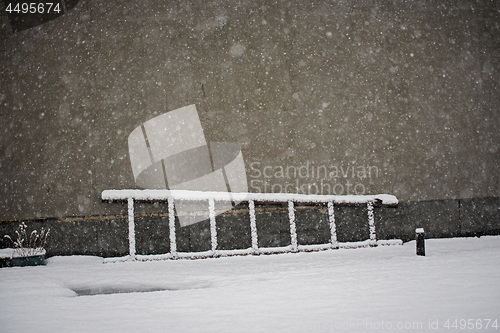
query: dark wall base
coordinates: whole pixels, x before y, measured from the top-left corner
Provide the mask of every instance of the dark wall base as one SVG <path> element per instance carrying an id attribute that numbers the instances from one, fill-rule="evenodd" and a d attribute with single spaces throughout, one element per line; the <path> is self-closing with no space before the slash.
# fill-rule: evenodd
<path id="1" fill-rule="evenodd" d="M 375 215 L 377 226 L 377 238 L 382 239 L 399 238 L 405 241 L 415 239 L 415 228 L 420 227 L 425 229 L 426 238 L 464 237 L 490 235 L 500 235 L 500 198 L 474 198 L 476 199 L 443 200 L 416 202 L 401 202 L 396 209 L 377 209 Z"/>
<path id="2" fill-rule="evenodd" d="M 424 227 L 427 238 L 435 238 L 492 235 L 500 235 L 500 198 L 475 198 L 477 199 L 443 200 L 400 203 L 397 208 L 383 207 L 375 207 L 375 219 L 377 239 L 390 239 L 397 238 L 407 242 L 415 238 L 415 228 Z M 94 255 L 108 257 L 128 255 L 128 228 L 126 216 L 112 217 L 97 217 L 67 220 L 55 219 L 45 219 L 24 221 L 28 226 L 28 230 L 50 228 L 50 235 L 46 246 L 47 256 L 64 255 Z M 256 215 L 259 243 L 259 247 L 273 247 L 290 245 L 290 238 L 288 214 L 286 205 L 261 206 L 256 204 Z M 152 215 L 136 216 L 136 248 L 138 254 L 161 254 L 170 252 L 168 217 L 165 213 Z M 325 205 L 311 205 L 309 206 L 296 206 L 296 224 L 298 243 L 302 245 L 329 243 L 330 233 L 327 209 Z M 217 216 L 218 249 L 243 249 L 251 247 L 251 232 L 247 208 L 243 206 L 233 212 Z M 365 206 L 335 206 L 335 214 L 338 242 L 348 242 L 366 240 L 369 236 L 367 217 L 367 210 Z M 209 220 L 190 226 L 181 228 L 176 218 L 177 228 L 177 250 L 181 252 L 193 252 L 210 250 L 210 229 Z M 2 235 L 8 234 L 13 237 L 20 221 L 1 221 L 0 226 L 0 248 L 12 246 Z M 110 203 L 116 205 L 126 205 L 118 203 Z"/>

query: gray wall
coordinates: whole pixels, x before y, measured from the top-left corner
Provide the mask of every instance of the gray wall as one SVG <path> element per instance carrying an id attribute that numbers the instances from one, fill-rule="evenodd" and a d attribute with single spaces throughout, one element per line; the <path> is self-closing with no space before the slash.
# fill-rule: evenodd
<path id="1" fill-rule="evenodd" d="M 462 199 L 500 196 L 500 111 L 500 1 L 232 1 L 222 2 L 176 1 L 123 1 L 82 1 L 68 13 L 39 27 L 13 33 L 2 7 L 0 37 L 0 219 L 12 219 L 124 214 L 124 206 L 101 203 L 100 192 L 105 189 L 135 187 L 127 149 L 127 135 L 137 126 L 156 115 L 190 104 L 197 105 L 207 141 L 237 142 L 242 146 L 251 192 L 267 183 L 268 193 L 294 183 L 300 186 L 292 191 L 317 191 L 317 187 L 345 195 L 349 186 L 365 193 L 391 192 L 404 202 L 440 199 Z M 280 176 L 279 169 L 289 167 L 303 167 L 303 175 Z M 324 166 L 333 174 L 314 176 L 311 169 Z M 373 172 L 360 178 L 369 166 Z"/>

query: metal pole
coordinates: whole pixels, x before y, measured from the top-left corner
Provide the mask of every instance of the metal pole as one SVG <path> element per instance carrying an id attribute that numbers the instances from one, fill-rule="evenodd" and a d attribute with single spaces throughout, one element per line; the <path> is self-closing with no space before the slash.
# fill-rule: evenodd
<path id="1" fill-rule="evenodd" d="M 425 256 L 425 233 L 423 228 L 417 228 L 416 231 L 416 254 L 421 256 Z"/>

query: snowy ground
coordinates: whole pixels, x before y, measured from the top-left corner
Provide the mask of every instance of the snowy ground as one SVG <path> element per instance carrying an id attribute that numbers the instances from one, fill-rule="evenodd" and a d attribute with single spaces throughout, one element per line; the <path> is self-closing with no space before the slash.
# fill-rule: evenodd
<path id="1" fill-rule="evenodd" d="M 329 332 L 412 331 L 427 332 L 438 331 L 486 331 L 500 331 L 500 300 L 500 236 L 492 237 L 433 240 L 426 240 L 427 257 L 416 257 L 414 241 L 401 246 L 326 251 L 322 252 L 222 258 L 215 259 L 150 262 L 102 263 L 102 257 L 56 257 L 49 259 L 46 267 L 0 268 L 0 332 L 278 332 Z M 105 293 L 98 295 L 77 296 L 74 290 L 82 294 Z M 151 291 L 126 293 L 134 290 Z"/>

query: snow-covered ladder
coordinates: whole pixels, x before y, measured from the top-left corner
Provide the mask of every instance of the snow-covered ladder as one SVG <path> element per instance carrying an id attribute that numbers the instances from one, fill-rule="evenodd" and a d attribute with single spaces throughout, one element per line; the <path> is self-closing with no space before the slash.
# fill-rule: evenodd
<path id="1" fill-rule="evenodd" d="M 138 260 L 192 258 L 197 258 L 232 255 L 292 252 L 336 249 L 342 247 L 376 246 L 378 244 L 384 244 L 391 241 L 377 241 L 376 237 L 373 208 L 375 203 L 382 205 L 394 206 L 399 203 L 395 196 L 386 194 L 372 195 L 315 195 L 268 193 L 238 193 L 171 190 L 104 190 L 102 194 L 102 200 L 111 201 L 128 201 L 129 256 L 125 259 Z M 134 201 L 167 201 L 168 206 L 170 253 L 162 255 L 136 255 L 134 209 Z M 189 253 L 177 251 L 174 204 L 174 200 L 208 201 L 211 239 L 211 251 Z M 227 201 L 248 202 L 251 233 L 251 248 L 240 250 L 217 250 L 217 238 L 215 201 Z M 262 248 L 258 246 L 258 237 L 255 212 L 255 202 L 288 202 L 288 212 L 290 227 L 291 245 L 284 247 Z M 330 244 L 298 245 L 295 217 L 295 203 L 327 203 L 330 231 Z M 337 238 L 334 208 L 335 204 L 366 204 L 368 213 L 369 239 L 363 242 L 349 243 L 339 243 Z"/>

